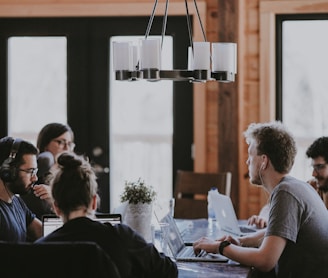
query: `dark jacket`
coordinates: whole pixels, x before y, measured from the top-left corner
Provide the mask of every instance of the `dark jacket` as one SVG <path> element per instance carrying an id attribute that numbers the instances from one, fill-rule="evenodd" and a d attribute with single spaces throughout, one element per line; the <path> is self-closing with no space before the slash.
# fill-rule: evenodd
<path id="1" fill-rule="evenodd" d="M 59 241 L 94 241 L 105 250 L 116 264 L 118 268 L 122 278 L 135 277 L 140 277 L 173 278 L 178 276 L 178 272 L 176 264 L 168 257 L 163 254 L 158 252 L 154 245 L 145 241 L 142 237 L 126 225 L 120 224 L 113 226 L 109 223 L 104 224 L 97 222 L 85 217 L 81 217 L 70 220 L 61 227 L 46 237 L 39 239 L 36 243 L 40 242 Z"/>

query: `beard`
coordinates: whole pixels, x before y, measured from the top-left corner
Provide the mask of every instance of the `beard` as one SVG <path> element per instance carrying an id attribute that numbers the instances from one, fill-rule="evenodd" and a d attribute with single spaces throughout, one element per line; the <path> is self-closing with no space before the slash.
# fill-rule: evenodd
<path id="1" fill-rule="evenodd" d="M 24 195 L 28 193 L 29 193 L 30 190 L 32 186 L 32 183 L 30 186 L 26 186 L 26 185 L 21 178 L 22 177 L 17 177 L 16 180 L 8 184 L 8 187 L 10 191 L 14 194 Z"/>
<path id="2" fill-rule="evenodd" d="M 262 186 L 263 184 L 261 175 L 260 171 L 262 170 L 259 170 L 256 175 L 252 176 L 251 174 L 250 177 L 250 183 L 253 185 L 258 186 Z"/>
<path id="3" fill-rule="evenodd" d="M 318 189 L 326 193 L 327 191 L 328 193 L 328 178 L 326 179 L 321 178 L 323 179 L 318 179 Z M 320 181 L 320 185 L 319 183 Z"/>
<path id="4" fill-rule="evenodd" d="M 261 181 L 258 179 L 251 179 L 250 182 L 252 185 L 257 186 L 259 187 L 263 185 Z"/>

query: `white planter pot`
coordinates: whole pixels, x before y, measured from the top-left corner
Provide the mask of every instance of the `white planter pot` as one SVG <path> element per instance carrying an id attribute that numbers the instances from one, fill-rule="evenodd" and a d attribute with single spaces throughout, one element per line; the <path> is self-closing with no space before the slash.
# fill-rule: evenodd
<path id="1" fill-rule="evenodd" d="M 152 240 L 151 228 L 152 210 L 152 204 L 149 204 L 139 203 L 137 204 L 128 204 L 126 208 L 125 213 L 123 220 L 123 224 L 124 223 L 128 225 L 142 236 L 144 237 L 147 242 L 151 242 Z"/>

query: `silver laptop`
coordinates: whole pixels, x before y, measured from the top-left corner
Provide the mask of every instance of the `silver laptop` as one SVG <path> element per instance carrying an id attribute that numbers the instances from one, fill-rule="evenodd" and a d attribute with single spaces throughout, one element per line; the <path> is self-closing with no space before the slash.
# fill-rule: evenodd
<path id="1" fill-rule="evenodd" d="M 166 234 L 165 238 L 170 249 L 173 257 L 178 261 L 187 261 L 210 262 L 227 262 L 228 258 L 219 254 L 213 254 L 204 252 L 204 251 L 197 255 L 194 254 L 193 247 L 185 244 L 178 228 L 172 215 L 170 213 L 166 215 L 165 214 L 164 218 L 157 220 L 161 223 L 168 223 L 168 231 L 165 230 Z"/>
<path id="2" fill-rule="evenodd" d="M 42 220 L 42 232 L 43 236 L 46 236 L 63 225 L 63 223 L 62 219 L 55 215 L 43 215 Z M 112 224 L 113 225 L 118 224 L 122 222 L 121 215 L 119 214 L 109 214 L 103 213 L 105 214 L 96 214 L 96 218 L 94 220 L 104 223 L 108 222 Z"/>
<path id="3" fill-rule="evenodd" d="M 215 194 L 211 195 L 211 203 L 215 213 L 216 220 L 221 230 L 235 236 L 244 236 L 250 233 L 258 231 L 255 227 L 246 225 L 239 225 L 233 205 L 231 200 L 229 196 L 225 195 L 218 193 L 220 194 Z"/>

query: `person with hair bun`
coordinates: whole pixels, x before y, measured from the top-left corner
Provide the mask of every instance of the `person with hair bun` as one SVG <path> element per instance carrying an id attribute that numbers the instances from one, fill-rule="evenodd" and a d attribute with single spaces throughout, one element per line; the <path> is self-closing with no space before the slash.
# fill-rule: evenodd
<path id="1" fill-rule="evenodd" d="M 54 209 L 57 215 L 63 219 L 64 225 L 47 236 L 36 241 L 36 243 L 45 242 L 72 241 L 88 241 L 96 242 L 112 259 L 116 264 L 122 278 L 127 277 L 178 277 L 177 265 L 170 258 L 159 252 L 153 244 L 146 242 L 144 238 L 125 224 L 118 224 L 114 226 L 109 223 L 101 223 L 93 220 L 97 204 L 97 192 L 98 188 L 95 173 L 87 159 L 74 153 L 62 153 L 57 159 L 58 169 L 56 169 L 50 182 L 51 191 L 54 201 Z"/>

